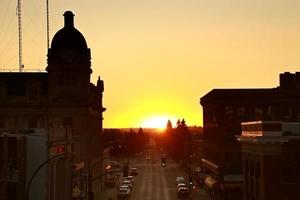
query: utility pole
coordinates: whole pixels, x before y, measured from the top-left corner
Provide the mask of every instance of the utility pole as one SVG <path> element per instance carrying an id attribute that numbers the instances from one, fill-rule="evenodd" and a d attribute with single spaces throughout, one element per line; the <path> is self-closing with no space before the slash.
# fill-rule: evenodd
<path id="1" fill-rule="evenodd" d="M 18 28 L 19 44 L 19 72 L 22 72 L 24 65 L 23 66 L 22 55 L 22 23 L 21 6 L 21 0 L 18 0 L 17 7 L 18 23 Z"/>
<path id="2" fill-rule="evenodd" d="M 190 199 L 192 200 L 193 183 L 192 178 L 192 136 L 190 132 L 188 132 L 189 136 L 188 134 L 188 145 L 189 143 L 188 147 L 189 161 L 189 185 L 190 195 Z"/>
<path id="3" fill-rule="evenodd" d="M 46 0 L 46 12 L 47 26 L 47 52 L 49 48 L 49 0 Z"/>

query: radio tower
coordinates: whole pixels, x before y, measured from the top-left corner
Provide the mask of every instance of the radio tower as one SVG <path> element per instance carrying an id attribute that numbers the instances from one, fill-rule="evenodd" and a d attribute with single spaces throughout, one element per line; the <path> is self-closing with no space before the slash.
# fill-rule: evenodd
<path id="1" fill-rule="evenodd" d="M 46 7 L 47 21 L 47 52 L 49 48 L 49 2 L 50 1 L 46 0 Z"/>
<path id="2" fill-rule="evenodd" d="M 22 58 L 22 21 L 21 16 L 22 18 L 21 13 L 21 0 L 18 0 L 17 8 L 18 22 L 18 27 L 19 43 L 19 72 L 22 72 L 24 65 L 23 67 Z"/>

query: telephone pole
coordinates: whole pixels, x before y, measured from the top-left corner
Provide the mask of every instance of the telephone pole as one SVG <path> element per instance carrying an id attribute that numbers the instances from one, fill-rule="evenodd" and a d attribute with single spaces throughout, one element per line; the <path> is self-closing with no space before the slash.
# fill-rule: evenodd
<path id="1" fill-rule="evenodd" d="M 21 6 L 21 0 L 18 0 L 17 7 L 18 23 L 18 29 L 19 45 L 19 72 L 22 72 L 24 65 L 23 67 L 22 54 L 22 23 Z"/>

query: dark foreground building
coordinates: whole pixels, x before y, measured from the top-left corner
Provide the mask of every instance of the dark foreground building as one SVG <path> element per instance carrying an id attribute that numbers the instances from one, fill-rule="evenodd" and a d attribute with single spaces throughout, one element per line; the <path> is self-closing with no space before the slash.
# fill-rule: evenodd
<path id="1" fill-rule="evenodd" d="M 214 89 L 200 99 L 200 102 L 203 107 L 204 128 L 203 130 L 205 147 L 204 150 L 204 157 L 202 160 L 202 167 L 208 171 L 210 175 L 203 181 L 214 199 L 242 199 L 243 178 L 241 144 L 236 140 L 235 135 L 241 135 L 241 122 L 264 120 L 273 120 L 287 122 L 287 121 L 300 122 L 300 72 L 294 74 L 286 72 L 280 75 L 280 84 L 278 88 L 256 89 Z"/>
<path id="2" fill-rule="evenodd" d="M 101 167 L 102 157 L 101 152 L 102 114 L 105 110 L 102 105 L 103 81 L 99 78 L 96 85 L 90 83 L 90 76 L 92 72 L 90 58 L 91 60 L 90 50 L 83 35 L 74 27 L 73 12 L 68 11 L 64 13 L 65 23 L 64 27 L 56 33 L 52 40 L 51 47 L 48 51 L 48 61 L 47 72 L 27 73 L 0 73 L 0 185 L 0 200 L 21 200 L 25 199 L 27 185 L 34 172 L 43 162 L 47 163 L 34 178 L 30 189 L 28 193 L 31 200 L 50 200 L 87 199 L 88 193 L 100 188 L 100 178 L 93 182 L 92 179 L 101 175 Z"/>
<path id="3" fill-rule="evenodd" d="M 255 121 L 253 122 L 246 122 L 242 123 L 242 135 L 237 136 L 238 141 L 242 143 L 243 165 L 243 200 L 249 200 L 253 199 L 260 200 L 296 200 L 300 198 L 300 158 L 300 123 L 275 121 Z"/>

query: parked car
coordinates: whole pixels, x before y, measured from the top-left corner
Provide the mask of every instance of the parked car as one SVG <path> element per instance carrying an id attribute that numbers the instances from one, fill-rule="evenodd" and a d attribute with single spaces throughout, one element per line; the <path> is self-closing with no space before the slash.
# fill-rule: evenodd
<path id="1" fill-rule="evenodd" d="M 138 175 L 137 168 L 131 168 L 130 171 L 129 175 L 132 176 L 134 176 Z"/>
<path id="2" fill-rule="evenodd" d="M 178 183 L 177 185 L 177 189 L 179 189 L 181 187 L 186 187 L 186 184 L 184 183 Z"/>
<path id="3" fill-rule="evenodd" d="M 129 198 L 129 194 L 128 190 L 124 188 L 120 188 L 118 191 L 118 192 L 117 196 L 118 200 L 128 199 Z"/>
<path id="4" fill-rule="evenodd" d="M 125 180 L 129 180 L 133 186 L 134 184 L 134 177 L 132 176 L 128 176 L 123 179 Z"/>
<path id="5" fill-rule="evenodd" d="M 185 183 L 185 179 L 182 177 L 176 177 L 176 183 L 178 186 L 178 183 Z"/>
<path id="6" fill-rule="evenodd" d="M 177 197 L 180 198 L 188 198 L 189 196 L 189 191 L 187 187 L 179 187 L 177 191 Z"/>
<path id="7" fill-rule="evenodd" d="M 131 181 L 127 180 L 122 180 L 124 181 L 120 184 L 123 185 L 127 185 L 131 188 L 129 189 L 132 189 L 132 185 Z"/>
<path id="8" fill-rule="evenodd" d="M 127 190 L 129 193 L 130 196 L 131 191 L 130 187 L 127 185 L 120 185 L 119 188 L 120 189 L 124 188 L 127 189 Z"/>

